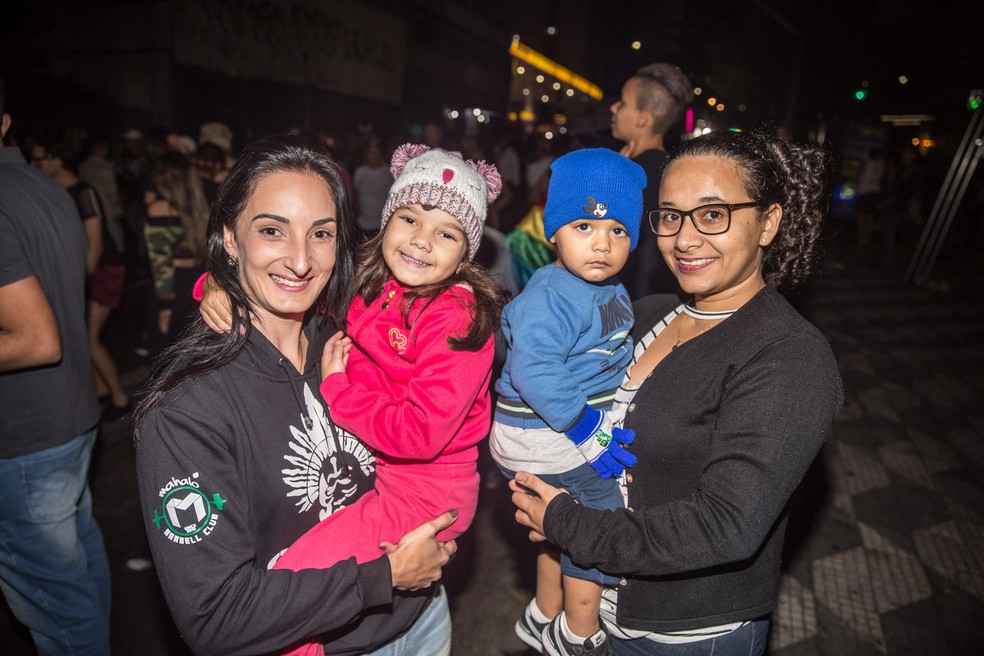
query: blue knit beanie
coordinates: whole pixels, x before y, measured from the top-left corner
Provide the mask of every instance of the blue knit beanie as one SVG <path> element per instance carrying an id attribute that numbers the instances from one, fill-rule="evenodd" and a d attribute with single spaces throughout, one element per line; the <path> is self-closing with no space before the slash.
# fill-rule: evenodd
<path id="1" fill-rule="evenodd" d="M 621 223 L 629 233 L 631 241 L 630 250 L 634 250 L 638 242 L 643 206 L 643 190 L 647 184 L 646 172 L 636 163 L 612 150 L 604 148 L 594 148 L 574 151 L 555 160 L 552 164 L 544 215 L 545 236 L 548 240 L 564 225 L 580 219 L 614 219 Z"/>

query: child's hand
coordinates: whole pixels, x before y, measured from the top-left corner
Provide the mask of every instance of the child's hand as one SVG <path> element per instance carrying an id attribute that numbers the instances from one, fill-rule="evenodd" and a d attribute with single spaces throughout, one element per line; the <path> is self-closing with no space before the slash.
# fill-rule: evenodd
<path id="1" fill-rule="evenodd" d="M 345 373 L 350 351 L 352 347 L 352 340 L 341 331 L 337 331 L 325 344 L 321 361 L 321 367 L 322 379 L 326 378 L 333 373 Z"/>
<path id="2" fill-rule="evenodd" d="M 199 310 L 204 322 L 214 331 L 218 333 L 229 333 L 232 328 L 232 310 L 228 295 L 214 280 L 213 276 L 209 275 L 204 282 L 202 293 L 202 299 Z"/>

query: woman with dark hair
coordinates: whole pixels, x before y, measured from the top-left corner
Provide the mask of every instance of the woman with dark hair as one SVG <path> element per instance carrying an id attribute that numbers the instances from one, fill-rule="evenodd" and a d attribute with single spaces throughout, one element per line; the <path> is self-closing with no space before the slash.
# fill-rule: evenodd
<path id="1" fill-rule="evenodd" d="M 351 558 L 328 568 L 293 571 L 269 569 L 284 550 L 325 517 L 352 504 L 373 486 L 374 461 L 355 436 L 335 427 L 318 392 L 321 350 L 345 313 L 354 280 L 348 197 L 339 170 L 325 155 L 299 138 L 276 136 L 248 145 L 219 190 L 208 225 L 208 269 L 229 296 L 233 309 L 233 330 L 216 334 L 197 317 L 185 335 L 164 353 L 150 390 L 136 412 L 138 481 L 152 553 L 166 599 L 182 635 L 196 653 L 263 654 L 318 638 L 328 654 L 366 654 L 408 630 L 407 636 L 427 631 L 447 617 L 447 605 L 439 587 L 427 589 L 456 550 L 455 542 L 438 542 L 433 537 L 455 520 L 449 512 L 404 535 L 397 546 L 386 544 L 380 558 L 358 565 Z M 395 595 L 393 588 L 420 592 Z"/>
<path id="2" fill-rule="evenodd" d="M 531 528 L 532 540 L 549 540 L 569 553 L 574 562 L 621 576 L 620 586 L 605 591 L 613 654 L 763 654 L 768 630 L 767 615 L 775 608 L 788 500 L 818 452 L 844 396 L 836 364 L 825 338 L 787 303 L 775 288 L 800 285 L 813 270 L 822 221 L 827 154 L 817 148 L 785 142 L 766 134 L 723 131 L 689 141 L 671 155 L 659 191 L 660 205 L 649 216 L 662 255 L 690 300 L 681 305 L 676 296 L 656 295 L 635 302 L 634 355 L 611 414 L 618 426 L 635 431 L 638 463 L 624 478 L 627 509 L 610 512 L 587 509 L 533 475 L 521 471 L 510 484 L 519 522 Z"/>
<path id="3" fill-rule="evenodd" d="M 151 321 L 151 352 L 156 355 L 169 344 L 175 341 L 197 312 L 197 308 L 190 294 L 197 278 L 204 272 L 203 265 L 206 253 L 206 232 L 209 216 L 209 208 L 201 183 L 188 157 L 176 151 L 168 151 L 153 159 L 151 170 L 153 189 L 144 193 L 148 219 L 144 225 L 144 238 L 154 284 L 155 300 Z"/>

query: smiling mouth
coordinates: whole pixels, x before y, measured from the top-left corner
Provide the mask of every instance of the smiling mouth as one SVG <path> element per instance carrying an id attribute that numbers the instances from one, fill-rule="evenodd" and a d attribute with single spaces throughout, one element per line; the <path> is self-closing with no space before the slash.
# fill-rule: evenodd
<path id="1" fill-rule="evenodd" d="M 411 257 L 401 251 L 399 254 L 401 258 L 410 264 L 414 266 L 423 267 L 428 267 L 432 265 L 421 261 Z"/>
<path id="2" fill-rule="evenodd" d="M 302 280 L 291 280 L 274 274 L 270 274 L 270 278 L 276 283 L 291 288 L 301 288 L 308 284 L 309 280 L 308 279 Z"/>

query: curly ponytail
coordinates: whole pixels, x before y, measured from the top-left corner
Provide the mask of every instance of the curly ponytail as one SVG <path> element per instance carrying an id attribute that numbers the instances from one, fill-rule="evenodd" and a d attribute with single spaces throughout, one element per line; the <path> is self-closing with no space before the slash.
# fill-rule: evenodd
<path id="1" fill-rule="evenodd" d="M 718 156 L 737 163 L 742 175 L 742 184 L 750 198 L 766 206 L 775 203 L 783 208 L 783 217 L 774 241 L 765 249 L 763 260 L 763 276 L 766 283 L 778 287 L 792 288 L 801 285 L 816 269 L 818 243 L 826 210 L 826 186 L 830 157 L 826 151 L 815 146 L 784 141 L 763 130 L 745 132 L 717 131 L 684 143 L 671 156 L 669 162 L 687 157 Z"/>

